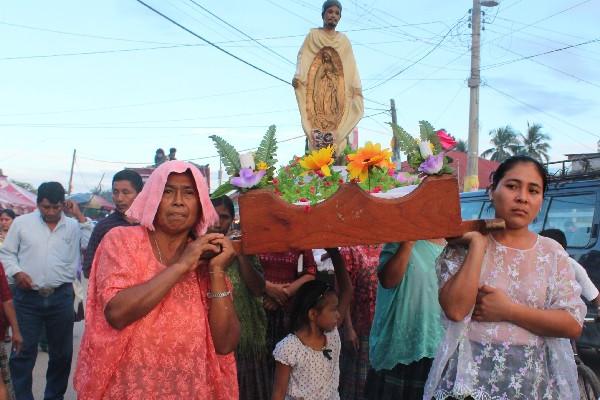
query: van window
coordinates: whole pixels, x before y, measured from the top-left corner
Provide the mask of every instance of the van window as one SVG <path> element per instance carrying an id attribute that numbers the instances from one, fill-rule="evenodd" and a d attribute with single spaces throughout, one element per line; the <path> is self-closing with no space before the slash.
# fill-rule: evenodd
<path id="1" fill-rule="evenodd" d="M 544 229 L 561 229 L 565 234 L 568 247 L 586 247 L 589 243 L 591 238 L 596 199 L 595 194 L 582 194 L 584 195 L 558 196 L 553 197 L 547 213 L 546 223 Z"/>
<path id="2" fill-rule="evenodd" d="M 478 219 L 482 208 L 483 202 L 481 201 L 476 201 L 466 202 L 462 201 L 461 204 L 461 217 L 463 221 L 470 220 L 474 220 Z"/>

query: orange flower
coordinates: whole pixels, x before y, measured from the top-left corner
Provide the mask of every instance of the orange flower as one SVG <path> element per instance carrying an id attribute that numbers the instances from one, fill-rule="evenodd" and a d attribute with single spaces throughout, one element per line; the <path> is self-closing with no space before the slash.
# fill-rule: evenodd
<path id="1" fill-rule="evenodd" d="M 347 169 L 351 178 L 357 178 L 362 182 L 367 181 L 369 170 L 373 167 L 386 168 L 390 169 L 395 167 L 395 164 L 391 162 L 391 151 L 387 149 L 382 150 L 380 144 L 374 144 L 368 141 L 363 148 L 359 148 L 356 153 L 348 155 L 347 158 L 348 162 Z"/>
<path id="2" fill-rule="evenodd" d="M 332 146 L 328 146 L 328 147 L 313 151 L 308 155 L 299 160 L 299 164 L 306 170 L 313 171 L 319 171 L 325 176 L 331 176 L 331 172 L 329 167 L 333 162 L 333 151 L 334 151 Z"/>

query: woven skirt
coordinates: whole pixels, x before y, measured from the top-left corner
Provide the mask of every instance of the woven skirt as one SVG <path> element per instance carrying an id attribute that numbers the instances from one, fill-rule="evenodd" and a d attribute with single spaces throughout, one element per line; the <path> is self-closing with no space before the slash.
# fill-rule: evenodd
<path id="1" fill-rule="evenodd" d="M 396 365 L 392 370 L 386 370 L 376 371 L 371 368 L 368 373 L 365 391 L 366 398 L 370 400 L 423 400 L 424 388 L 433 360 L 430 358 L 424 358 L 420 360 L 407 365 L 401 364 Z"/>

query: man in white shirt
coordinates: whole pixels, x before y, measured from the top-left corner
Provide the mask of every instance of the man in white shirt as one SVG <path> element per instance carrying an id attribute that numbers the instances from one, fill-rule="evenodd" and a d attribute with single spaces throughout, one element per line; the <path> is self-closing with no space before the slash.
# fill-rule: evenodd
<path id="1" fill-rule="evenodd" d="M 74 301 L 72 284 L 79 266 L 81 249 L 87 245 L 92 229 L 75 202 L 65 200 L 65 190 L 59 182 L 45 182 L 38 188 L 37 201 L 38 211 L 15 218 L 0 252 L 0 260 L 4 265 L 6 273 L 15 282 L 14 304 L 24 340 L 23 347 L 19 353 L 12 352 L 10 359 L 10 368 L 17 400 L 33 400 L 32 389 L 32 372 L 37 356 L 38 343 L 43 327 L 45 327 L 48 341 L 49 358 L 44 399 L 62 399 L 67 388 L 73 350 Z"/>

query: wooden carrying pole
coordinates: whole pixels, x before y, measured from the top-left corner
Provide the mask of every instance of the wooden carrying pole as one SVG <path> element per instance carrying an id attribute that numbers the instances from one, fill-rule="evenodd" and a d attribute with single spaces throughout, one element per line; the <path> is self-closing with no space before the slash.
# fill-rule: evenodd
<path id="1" fill-rule="evenodd" d="M 355 184 L 344 184 L 333 196 L 322 202 L 308 208 L 287 203 L 269 190 L 252 190 L 239 197 L 242 242 L 235 245 L 243 254 L 253 254 L 318 248 L 363 245 L 424 239 L 458 237 L 469 231 L 478 230 L 502 229 L 505 222 L 501 220 L 485 220 L 462 221 L 457 179 L 451 175 L 444 175 L 439 177 L 429 176 L 413 191 L 407 195 L 396 199 L 384 199 L 371 196 Z"/>

